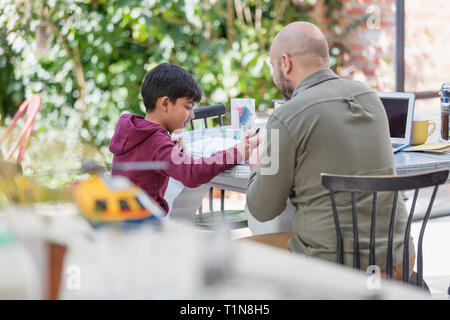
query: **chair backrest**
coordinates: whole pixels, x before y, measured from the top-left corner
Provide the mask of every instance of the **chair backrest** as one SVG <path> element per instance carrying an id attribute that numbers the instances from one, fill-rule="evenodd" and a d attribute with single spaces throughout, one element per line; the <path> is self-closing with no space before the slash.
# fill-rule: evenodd
<path id="1" fill-rule="evenodd" d="M 335 198 L 335 192 L 351 192 L 354 254 L 354 260 L 353 267 L 359 269 L 360 267 L 360 258 L 358 232 L 356 198 L 357 192 L 373 192 L 373 198 L 370 229 L 369 256 L 369 265 L 375 265 L 375 236 L 377 201 L 377 192 L 394 192 L 394 197 L 388 233 L 388 244 L 386 261 L 387 277 L 393 278 L 393 236 L 398 196 L 399 191 L 411 190 L 415 190 L 414 196 L 405 231 L 404 238 L 403 265 L 403 281 L 408 283 L 409 277 L 409 245 L 410 229 L 419 190 L 422 188 L 434 186 L 434 188 L 426 213 L 423 220 L 418 240 L 417 259 L 417 285 L 422 287 L 423 281 L 423 269 L 422 242 L 425 229 L 439 185 L 445 183 L 449 174 L 449 170 L 442 170 L 422 174 L 393 176 L 356 176 L 336 175 L 321 173 L 322 185 L 330 191 L 330 196 L 333 216 L 335 224 L 337 240 L 337 262 L 343 265 L 343 242 Z"/>
<path id="2" fill-rule="evenodd" d="M 17 159 L 17 163 L 21 165 L 27 145 L 31 135 L 32 129 L 33 124 L 37 114 L 41 107 L 41 98 L 38 94 L 34 94 L 28 99 L 23 102 L 14 116 L 10 123 L 6 129 L 0 137 L 0 145 L 2 145 L 14 127 L 21 116 L 26 112 L 26 117 L 24 126 L 21 131 L 17 139 L 15 140 L 4 158 L 4 160 L 10 160 L 12 156 L 16 149 L 20 146 L 19 154 Z M 3 155 L 1 155 L 2 159 L 3 159 Z"/>
<path id="3" fill-rule="evenodd" d="M 201 106 L 194 108 L 194 113 L 195 117 L 194 118 L 191 122 L 191 127 L 193 130 L 193 120 L 194 120 L 203 119 L 206 128 L 208 127 L 207 122 L 207 118 L 218 117 L 219 119 L 219 125 L 222 126 L 223 124 L 222 117 L 226 112 L 226 108 L 224 104 L 215 104 L 217 105 Z"/>
<path id="4" fill-rule="evenodd" d="M 194 109 L 194 115 L 195 115 L 194 119 L 190 121 L 191 123 L 191 128 L 194 129 L 193 120 L 203 119 L 204 121 L 205 128 L 209 127 L 207 121 L 208 118 L 219 117 L 219 126 L 223 125 L 222 117 L 226 112 L 226 108 L 224 104 L 215 104 L 217 105 L 200 106 Z M 213 212 L 213 189 L 211 186 L 209 194 L 209 206 L 210 212 Z M 221 190 L 221 211 L 224 207 L 224 190 Z M 202 213 L 202 209 L 201 205 L 199 209 Z"/>

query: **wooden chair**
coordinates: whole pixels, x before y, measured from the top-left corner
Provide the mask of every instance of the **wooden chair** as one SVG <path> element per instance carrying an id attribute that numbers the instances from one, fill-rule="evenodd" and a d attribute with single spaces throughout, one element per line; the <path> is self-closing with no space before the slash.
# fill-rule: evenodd
<path id="1" fill-rule="evenodd" d="M 4 156 L 0 148 L 0 189 L 4 192 L 11 203 L 18 203 L 19 201 L 17 186 L 14 180 L 15 176 L 23 174 L 21 163 L 23 160 L 24 156 L 32 131 L 34 121 L 41 107 L 42 102 L 41 98 L 38 94 L 34 94 L 20 105 L 17 111 L 5 130 L 0 137 L 0 147 L 6 141 L 20 118 L 25 114 L 25 121 L 18 137 L 12 143 L 5 156 Z M 16 162 L 11 161 L 12 157 L 17 149 L 20 148 Z"/>
<path id="2" fill-rule="evenodd" d="M 41 107 L 42 102 L 41 98 L 38 94 L 34 94 L 28 99 L 23 102 L 7 127 L 0 137 L 0 145 L 2 145 L 6 140 L 15 126 L 20 117 L 25 113 L 25 122 L 23 127 L 19 135 L 13 143 L 7 152 L 5 156 L 1 155 L 2 160 L 9 161 L 17 148 L 20 147 L 18 156 L 17 160 L 17 164 L 21 164 L 30 138 L 34 121 Z"/>
<path id="3" fill-rule="evenodd" d="M 33 124 L 37 114 L 41 107 L 42 102 L 41 97 L 37 94 L 35 94 L 23 102 L 7 127 L 0 137 L 0 146 L 4 143 L 15 126 L 20 117 L 25 113 L 25 123 L 18 136 L 4 157 L 0 149 L 0 189 L 4 192 L 10 203 L 15 204 L 19 204 L 19 190 L 14 178 L 19 175 L 23 175 L 21 163 L 23 159 L 32 131 Z M 46 243 L 48 255 L 48 289 L 47 298 L 54 300 L 58 298 L 64 257 L 67 247 L 48 241 Z M 17 148 L 19 148 L 19 152 L 16 162 L 11 161 L 13 155 Z"/>
<path id="4" fill-rule="evenodd" d="M 202 227 L 209 228 L 219 221 L 224 221 L 231 224 L 232 228 L 243 228 L 248 226 L 246 215 L 244 210 L 224 210 L 225 196 L 225 190 L 220 188 L 220 211 L 213 211 L 213 201 L 214 189 L 212 186 L 209 191 L 209 212 L 203 213 L 203 209 L 200 205 L 199 211 L 199 215 L 196 215 L 195 224 Z M 203 106 L 194 109 L 195 118 L 191 122 L 191 128 L 194 129 L 194 121 L 203 119 L 205 128 L 208 128 L 208 119 L 217 117 L 219 121 L 219 126 L 223 126 L 223 122 L 222 118 L 226 112 L 226 108 L 224 104 L 219 104 L 215 105 Z"/>
<path id="5" fill-rule="evenodd" d="M 16 176 L 23 175 L 22 167 L 20 164 L 8 161 L 0 160 L 0 191 L 4 193 L 9 202 L 13 204 L 19 204 L 20 200 L 18 187 L 14 179 Z"/>
<path id="6" fill-rule="evenodd" d="M 337 239 L 337 264 L 343 264 L 343 240 L 335 198 L 335 192 L 351 192 L 353 233 L 353 250 L 354 254 L 353 267 L 359 270 L 360 266 L 360 257 L 358 235 L 356 196 L 358 192 L 373 192 L 373 205 L 371 214 L 369 252 L 369 265 L 375 265 L 375 234 L 376 226 L 377 192 L 394 192 L 394 197 L 388 233 L 388 240 L 386 261 L 387 271 L 387 277 L 392 279 L 393 275 L 393 236 L 398 196 L 399 192 L 406 190 L 415 190 L 414 196 L 405 231 L 404 238 L 403 267 L 403 282 L 412 282 L 409 278 L 409 246 L 410 230 L 419 189 L 434 186 L 434 189 L 425 215 L 423 219 L 418 241 L 417 256 L 417 266 L 416 285 L 420 287 L 426 286 L 423 280 L 423 267 L 422 244 L 424 233 L 431 211 L 436 194 L 439 185 L 445 183 L 449 174 L 449 170 L 442 170 L 422 174 L 393 176 L 355 176 L 335 175 L 322 173 L 321 176 L 323 186 L 330 191 L 330 196 Z"/>

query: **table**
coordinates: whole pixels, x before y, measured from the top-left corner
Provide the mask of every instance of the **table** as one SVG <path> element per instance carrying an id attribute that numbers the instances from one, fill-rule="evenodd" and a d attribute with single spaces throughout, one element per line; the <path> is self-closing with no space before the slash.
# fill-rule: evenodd
<path id="1" fill-rule="evenodd" d="M 47 205 L 33 207 L 8 207 L 0 211 L 0 222 L 14 233 L 14 242 L 0 246 L 0 258 L 8 257 L 7 261 L 1 260 L 0 275 L 0 297 L 4 299 L 47 299 L 51 298 L 68 299 L 135 299 L 204 300 L 215 299 L 219 300 L 324 299 L 430 299 L 424 293 L 411 286 L 375 277 L 364 272 L 329 262 L 294 254 L 247 240 L 232 241 L 226 228 L 220 229 L 215 232 L 204 232 L 194 229 L 192 224 L 179 221 L 163 220 L 160 228 L 151 224 L 144 224 L 137 228 L 118 228 L 114 226 L 98 228 L 92 228 L 85 218 L 80 215 L 74 204 Z M 58 269 L 55 275 L 59 284 L 54 296 L 46 294 L 49 273 L 54 269 L 46 253 L 45 243 L 57 244 L 60 248 L 49 257 L 61 256 L 56 260 Z"/>
<path id="2" fill-rule="evenodd" d="M 218 175 L 205 186 L 195 189 L 186 188 L 175 181 L 170 181 L 167 195 L 171 198 L 168 204 L 173 204 L 170 209 L 177 215 L 187 218 L 193 216 L 200 205 L 203 197 L 209 188 L 209 186 L 244 193 L 246 192 L 250 169 L 248 165 L 238 165 Z M 397 174 L 401 175 L 422 173 L 442 169 L 450 169 L 450 154 L 435 154 L 416 152 L 402 152 L 395 153 L 394 158 Z M 253 235 L 265 233 L 288 231 L 292 231 L 291 223 L 295 210 L 288 199 L 286 210 L 278 217 L 270 221 L 262 223 L 253 218 L 246 207 L 247 218 L 250 230 Z M 229 125 L 201 130 L 197 130 L 183 133 L 181 137 L 188 143 L 209 137 L 229 137 L 235 134 Z M 259 123 L 256 127 L 264 127 L 266 123 Z M 450 184 L 450 177 L 446 182 Z M 183 199 L 189 199 L 188 202 L 184 201 Z M 181 198 L 176 195 L 177 191 Z M 173 188 L 177 189 L 175 193 Z"/>
<path id="3" fill-rule="evenodd" d="M 190 224 L 167 220 L 159 231 L 147 226 L 132 230 L 121 230 L 103 229 L 89 232 L 91 237 L 71 235 L 70 249 L 64 262 L 63 270 L 68 270 L 75 265 L 79 270 L 80 284 L 78 288 L 74 288 L 71 281 L 75 274 L 66 271 L 62 274 L 61 299 L 137 299 L 202 300 L 215 299 L 219 300 L 290 299 L 429 299 L 426 295 L 412 286 L 405 286 L 400 283 L 383 279 L 379 279 L 377 288 L 377 279 L 361 271 L 317 259 L 313 259 L 246 240 L 232 241 L 228 238 L 227 230 L 219 230 L 215 233 L 195 231 Z"/>
<path id="4" fill-rule="evenodd" d="M 150 224 L 143 224 L 138 228 L 119 228 L 115 226 L 94 228 L 79 213 L 74 203 L 31 207 L 8 207 L 0 211 L 0 223 L 14 234 L 14 242 L 4 243 L 0 248 L 1 265 L 0 270 L 0 297 L 4 299 L 111 299 L 229 300 L 312 299 L 430 299 L 425 294 L 412 286 L 408 286 L 333 263 L 294 254 L 247 240 L 231 241 L 227 228 L 211 232 L 198 231 L 190 224 L 179 221 L 163 220 L 160 227 Z M 54 268 L 58 267 L 55 277 L 58 292 L 48 295 L 48 276 Z M 57 252 L 51 252 L 50 258 L 57 258 L 57 265 L 53 266 L 46 253 L 45 243 L 58 244 Z"/>

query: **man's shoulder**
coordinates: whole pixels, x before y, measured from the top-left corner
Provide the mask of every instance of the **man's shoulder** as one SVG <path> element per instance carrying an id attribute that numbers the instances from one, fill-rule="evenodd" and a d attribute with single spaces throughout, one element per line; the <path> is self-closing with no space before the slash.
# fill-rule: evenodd
<path id="1" fill-rule="evenodd" d="M 308 88 L 299 94 L 295 96 L 293 100 L 300 102 L 320 103 L 322 101 L 333 100 L 338 99 L 341 97 L 350 97 L 362 94 L 372 93 L 376 93 L 373 89 L 359 81 L 351 79 L 343 78 L 338 78 L 323 82 Z"/>
<path id="2" fill-rule="evenodd" d="M 350 79 L 346 78 L 340 78 L 343 87 L 347 87 L 353 90 L 356 90 L 360 92 L 365 92 L 376 93 L 376 91 L 367 85 L 357 80 Z"/>
<path id="3" fill-rule="evenodd" d="M 307 110 L 312 106 L 319 104 L 328 104 L 333 101 L 337 103 L 344 98 L 351 98 L 359 95 L 372 94 L 375 99 L 376 97 L 376 91 L 361 82 L 354 80 L 342 78 L 337 78 L 315 85 L 300 92 L 289 100 L 285 102 L 273 112 L 273 116 L 282 122 L 285 122 L 291 120 L 302 113 Z"/>

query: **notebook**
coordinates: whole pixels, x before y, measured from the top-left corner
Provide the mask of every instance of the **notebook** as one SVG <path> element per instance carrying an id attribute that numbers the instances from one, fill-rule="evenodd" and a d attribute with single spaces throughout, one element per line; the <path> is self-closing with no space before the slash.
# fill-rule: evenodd
<path id="1" fill-rule="evenodd" d="M 207 137 L 207 138 L 193 142 L 187 145 L 187 151 L 191 156 L 198 157 L 209 157 L 214 153 L 221 150 L 225 150 L 236 145 L 241 142 L 239 141 L 241 140 L 218 137 Z"/>
<path id="2" fill-rule="evenodd" d="M 415 96 L 413 93 L 403 92 L 378 92 L 378 96 L 379 96 L 385 109 L 388 118 L 391 142 L 394 154 L 395 153 L 409 146 L 411 141 L 413 117 L 415 101 Z"/>

